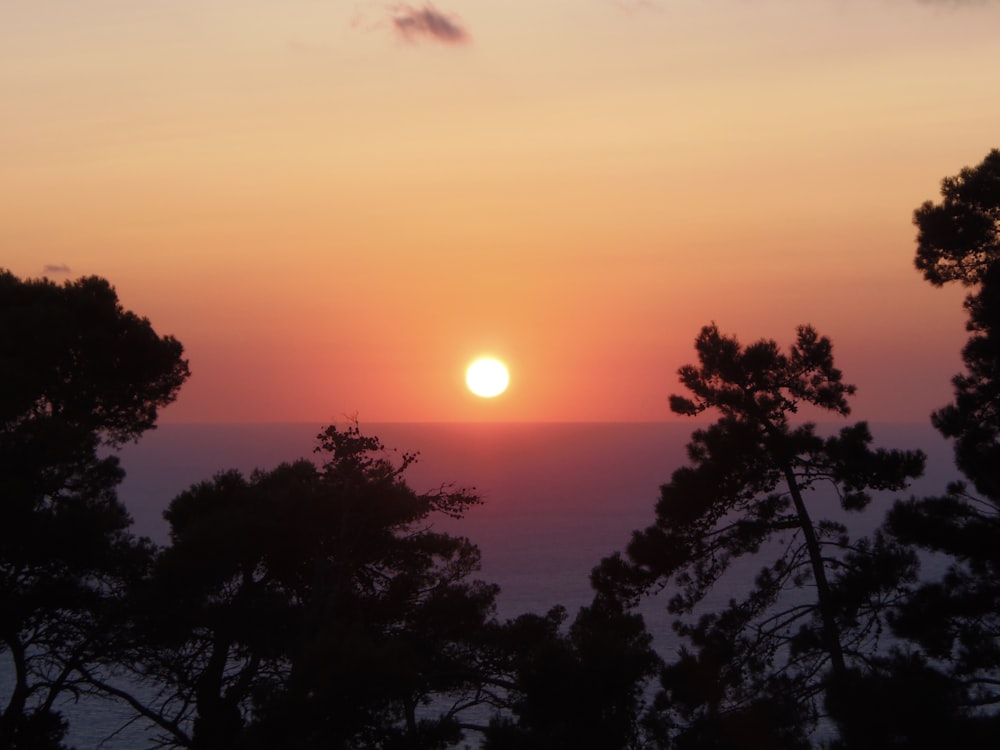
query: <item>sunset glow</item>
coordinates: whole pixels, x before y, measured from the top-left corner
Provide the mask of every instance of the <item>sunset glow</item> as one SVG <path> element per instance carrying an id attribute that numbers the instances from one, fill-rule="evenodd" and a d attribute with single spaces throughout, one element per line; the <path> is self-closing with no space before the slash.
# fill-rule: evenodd
<path id="1" fill-rule="evenodd" d="M 325 421 L 356 413 L 364 421 L 655 421 L 672 419 L 667 404 L 700 327 L 712 321 L 747 342 L 766 335 L 787 345 L 801 322 L 832 338 L 838 363 L 859 389 L 854 412 L 871 420 L 920 421 L 948 400 L 964 337 L 961 289 L 931 289 L 913 268 L 913 209 L 937 195 L 940 180 L 1000 145 L 1000 88 L 997 42 L 1000 3 L 738 0 L 485 2 L 396 5 L 222 0 L 137 3 L 40 0 L 7 4 L 2 12 L 0 265 L 23 277 L 101 275 L 115 284 L 123 304 L 184 343 L 193 375 L 163 420 L 204 422 Z M 455 374 L 483 349 L 503 352 L 519 384 L 488 408 L 456 385 Z"/>

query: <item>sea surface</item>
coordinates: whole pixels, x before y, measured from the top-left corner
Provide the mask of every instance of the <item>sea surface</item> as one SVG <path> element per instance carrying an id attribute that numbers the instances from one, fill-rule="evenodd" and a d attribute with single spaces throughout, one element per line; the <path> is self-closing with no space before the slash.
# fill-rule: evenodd
<path id="1" fill-rule="evenodd" d="M 685 447 L 696 422 L 673 423 L 486 423 L 360 424 L 363 433 L 378 436 L 389 451 L 419 452 L 418 460 L 405 475 L 410 486 L 421 492 L 447 484 L 476 489 L 485 502 L 470 509 L 462 520 L 441 522 L 439 528 L 470 538 L 482 551 L 481 579 L 501 586 L 497 615 L 505 619 L 526 612 L 543 613 L 560 603 L 572 614 L 592 599 L 587 575 L 602 557 L 625 547 L 632 531 L 650 525 L 659 488 L 686 459 Z M 127 475 L 118 493 L 134 517 L 134 532 L 166 545 L 169 531 L 162 515 L 172 498 L 190 485 L 228 469 L 270 469 L 282 462 L 312 456 L 321 424 L 164 424 L 118 452 Z M 921 449 L 928 454 L 927 472 L 908 491 L 880 496 L 865 513 L 852 519 L 853 529 L 862 533 L 878 525 L 894 498 L 941 493 L 956 476 L 949 446 L 928 424 L 873 424 L 874 443 L 887 448 Z M 136 725 L 104 742 L 124 721 L 125 713 L 104 705 L 67 705 L 72 741 L 79 750 L 101 747 L 110 750 L 134 750 L 148 745 Z M 659 651 L 668 657 L 677 647 L 661 604 L 652 601 L 643 610 Z M 722 604 L 751 579 L 756 570 L 748 568 L 730 576 L 715 597 Z M 816 517 L 835 514 L 836 498 L 821 493 L 812 498 Z M 10 666 L 0 659 L 0 699 L 5 705 L 10 683 L 4 677 Z M 833 432 L 839 425 L 828 425 L 820 430 Z"/>

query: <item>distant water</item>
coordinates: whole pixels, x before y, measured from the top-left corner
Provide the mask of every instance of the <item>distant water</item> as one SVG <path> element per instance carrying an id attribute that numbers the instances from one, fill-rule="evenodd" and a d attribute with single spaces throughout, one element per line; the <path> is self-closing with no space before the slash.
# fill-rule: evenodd
<path id="1" fill-rule="evenodd" d="M 483 558 L 482 578 L 501 585 L 500 615 L 545 611 L 557 602 L 573 611 L 590 600 L 588 572 L 604 556 L 626 545 L 632 531 L 651 524 L 660 485 L 668 481 L 674 469 L 686 463 L 685 446 L 697 424 L 683 423 L 483 423 L 361 424 L 362 433 L 379 437 L 387 449 L 420 453 L 417 463 L 407 472 L 408 483 L 416 490 L 429 490 L 446 483 L 475 488 L 485 500 L 459 521 L 440 524 L 451 532 L 468 537 L 480 547 Z M 165 424 L 119 452 L 127 475 L 119 494 L 133 515 L 136 531 L 162 544 L 167 542 L 167 527 L 161 515 L 173 497 L 194 482 L 210 479 L 216 472 L 233 468 L 249 473 L 255 468 L 270 469 L 282 462 L 312 456 L 320 425 L 294 424 L 202 425 Z M 924 450 L 928 455 L 927 473 L 904 495 L 940 493 L 955 476 L 950 447 L 928 423 L 871 425 L 877 446 Z M 865 524 L 877 525 L 894 495 L 877 502 L 864 514 Z"/>
<path id="2" fill-rule="evenodd" d="M 378 436 L 388 449 L 420 453 L 417 461 L 404 476 L 416 491 L 430 490 L 447 483 L 475 489 L 485 501 L 457 521 L 442 519 L 438 526 L 471 539 L 480 547 L 483 557 L 482 578 L 502 585 L 501 608 L 504 615 L 547 610 L 551 604 L 562 603 L 573 609 L 589 600 L 587 573 L 600 558 L 626 543 L 631 530 L 649 523 L 659 487 L 682 460 L 690 426 L 660 424 L 361 424 L 363 433 Z M 164 425 L 120 453 L 127 476 L 119 492 L 134 518 L 136 531 L 165 544 L 168 530 L 161 516 L 170 499 L 193 482 L 208 479 L 217 471 L 234 467 L 246 473 L 255 468 L 271 469 L 282 461 L 312 456 L 319 425 L 286 424 L 278 425 Z"/>
<path id="3" fill-rule="evenodd" d="M 506 618 L 525 612 L 544 612 L 557 603 L 566 606 L 571 614 L 591 600 L 588 572 L 604 556 L 625 547 L 632 531 L 651 524 L 659 486 L 668 481 L 673 470 L 687 461 L 684 447 L 697 423 L 450 424 L 361 424 L 363 433 L 378 436 L 387 448 L 421 454 L 406 476 L 414 490 L 430 490 L 446 483 L 475 488 L 486 502 L 471 509 L 463 520 L 441 523 L 443 530 L 469 537 L 482 551 L 481 579 L 500 585 L 499 616 Z M 171 499 L 188 486 L 227 469 L 270 469 L 282 462 L 311 456 L 320 424 L 202 425 L 165 424 L 119 452 L 127 476 L 119 493 L 135 520 L 135 531 L 163 544 L 169 539 L 162 514 Z M 860 531 L 877 525 L 895 496 L 939 494 L 955 476 L 950 446 L 928 425 L 871 425 L 878 446 L 923 450 L 929 455 L 927 473 L 909 491 L 879 498 L 862 517 Z M 72 740 L 80 750 L 89 750 L 118 725 L 113 714 L 96 723 L 89 708 L 85 722 L 80 711 L 72 711 Z M 667 653 L 675 648 L 667 619 L 653 606 L 645 615 L 659 647 Z M 137 748 L 134 731 L 101 745 L 109 750 Z M 9 687 L 0 683 L 0 700 Z M 722 591 L 718 598 L 725 602 L 730 593 Z M 7 665 L 0 663 L 0 682 Z M 731 585 L 741 585 L 738 573 Z"/>

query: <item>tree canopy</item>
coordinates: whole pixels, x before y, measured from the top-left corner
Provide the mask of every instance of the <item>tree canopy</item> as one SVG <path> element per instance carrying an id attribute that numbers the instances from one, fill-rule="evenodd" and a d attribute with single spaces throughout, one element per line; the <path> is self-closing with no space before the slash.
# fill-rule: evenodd
<path id="1" fill-rule="evenodd" d="M 942 202 L 936 204 L 928 199 L 914 212 L 914 223 L 918 226 L 916 266 L 930 283 L 938 286 L 954 281 L 967 285 L 978 284 L 1000 255 L 1000 150 L 992 149 L 980 165 L 963 168 L 958 175 L 944 178 L 941 183 Z"/>
<path id="2" fill-rule="evenodd" d="M 320 465 L 304 459 L 245 477 L 230 470 L 177 495 L 166 512 L 172 543 L 158 553 L 148 581 L 137 588 L 131 634 L 118 661 L 129 665 L 132 680 L 147 683 L 146 691 L 116 690 L 114 675 L 90 677 L 125 700 L 159 728 L 165 745 L 195 748 L 267 748 L 444 747 L 460 739 L 463 710 L 481 702 L 487 673 L 481 644 L 493 615 L 496 588 L 472 578 L 479 565 L 479 551 L 468 540 L 433 530 L 435 517 L 459 517 L 480 499 L 475 494 L 447 487 L 416 493 L 402 478 L 415 456 L 405 454 L 394 464 L 378 439 L 362 434 L 356 425 L 342 431 L 330 426 L 319 437 Z"/>
<path id="3" fill-rule="evenodd" d="M 849 669 L 864 667 L 887 602 L 913 570 L 913 558 L 884 540 L 852 541 L 842 521 L 813 519 L 821 501 L 807 498 L 822 486 L 832 487 L 843 511 L 859 511 L 869 504 L 871 491 L 900 489 L 924 468 L 921 452 L 872 449 L 869 427 L 861 421 L 825 438 L 809 422 L 794 427 L 789 419 L 805 404 L 841 415 L 849 414 L 847 399 L 854 391 L 833 364 L 831 343 L 809 326 L 802 326 L 787 354 L 771 339 L 744 346 L 713 325 L 703 328 L 695 343 L 700 363 L 680 368 L 680 379 L 692 395 L 671 397 L 673 411 L 694 416 L 713 409 L 722 414 L 714 424 L 695 431 L 687 450 L 691 465 L 677 469 L 661 490 L 654 524 L 634 534 L 625 554 L 605 559 L 592 575 L 597 591 L 636 603 L 640 596 L 673 585 L 667 608 L 677 619 L 673 628 L 692 645 L 661 673 L 663 692 L 653 719 L 666 746 L 793 747 L 805 741 L 803 733 L 821 712 L 820 700 L 832 682 L 845 679 Z M 763 564 L 746 595 L 718 612 L 708 612 L 701 603 L 742 557 Z M 730 745 L 720 734 L 744 734 L 743 745 Z"/>
<path id="4" fill-rule="evenodd" d="M 134 439 L 153 426 L 159 409 L 170 403 L 189 373 L 180 343 L 170 336 L 160 337 L 147 320 L 123 309 L 112 286 L 96 276 L 58 285 L 47 280 L 21 280 L 5 270 L 0 273 L 0 476 L 3 480 L 0 503 L 0 651 L 12 658 L 14 683 L 0 722 L 0 748 L 41 748 L 59 745 L 63 724 L 52 707 L 59 693 L 78 688 L 76 667 L 94 653 L 95 619 L 108 598 L 119 594 L 122 581 L 141 565 L 143 550 L 128 534 L 129 516 L 116 497 L 116 486 L 124 475 L 115 456 L 99 455 L 99 446 Z"/>
<path id="5" fill-rule="evenodd" d="M 919 229 L 916 265 L 933 285 L 956 282 L 971 288 L 966 300 L 968 340 L 961 353 L 967 370 L 953 377 L 954 401 L 932 414 L 932 422 L 943 436 L 953 439 L 956 465 L 968 481 L 953 483 L 943 495 L 898 502 L 888 519 L 888 529 L 903 543 L 935 553 L 949 562 L 940 579 L 927 581 L 899 606 L 894 625 L 897 634 L 908 639 L 931 663 L 950 674 L 967 730 L 985 721 L 994 721 L 993 737 L 1000 732 L 1000 556 L 1000 310 L 1000 151 L 993 149 L 980 164 L 942 181 L 942 203 L 925 202 L 913 216 Z"/>
<path id="6" fill-rule="evenodd" d="M 5 271 L 0 271 L 0 325 L 3 389 L 0 394 L 0 422 L 6 432 L 51 418 L 61 423 L 87 429 L 105 442 L 114 444 L 133 439 L 153 427 L 159 410 L 173 401 L 190 372 L 180 342 L 171 336 L 158 336 L 148 320 L 122 308 L 114 288 L 101 277 L 86 277 L 59 285 L 46 279 L 22 280 Z"/>

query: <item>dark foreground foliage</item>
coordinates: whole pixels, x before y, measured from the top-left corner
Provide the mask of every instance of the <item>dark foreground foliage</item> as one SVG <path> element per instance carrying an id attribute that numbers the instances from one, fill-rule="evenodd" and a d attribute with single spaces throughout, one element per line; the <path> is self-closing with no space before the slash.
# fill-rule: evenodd
<path id="1" fill-rule="evenodd" d="M 144 567 L 147 549 L 128 534 L 130 518 L 115 494 L 123 473 L 115 457 L 102 455 L 100 448 L 134 439 L 153 426 L 159 409 L 171 402 L 189 373 L 177 340 L 157 335 L 149 321 L 121 308 L 114 289 L 104 280 L 92 277 L 60 285 L 44 280 L 25 281 L 0 270 L 0 513 L 0 655 L 10 659 L 13 682 L 0 721 L 0 748 L 60 748 L 65 725 L 55 708 L 57 698 L 83 690 L 77 666 L 101 658 L 100 624 L 104 611 L 123 595 L 124 588 Z"/>
<path id="2" fill-rule="evenodd" d="M 967 721 L 975 737 L 983 730 L 994 743 L 1000 738 L 1000 480 L 1000 151 L 992 150 L 981 163 L 942 181 L 942 203 L 925 202 L 913 218 L 919 229 L 917 266 L 933 285 L 958 282 L 971 290 L 965 301 L 969 338 L 961 354 L 967 370 L 953 377 L 954 401 L 932 414 L 932 422 L 943 435 L 954 440 L 956 465 L 968 481 L 953 484 L 944 495 L 898 502 L 890 515 L 887 526 L 899 541 L 942 557 L 950 562 L 940 580 L 927 581 L 899 606 L 894 622 L 895 632 L 951 679 L 952 688 L 959 688 L 959 716 Z"/>
<path id="3" fill-rule="evenodd" d="M 303 460 L 244 477 L 236 471 L 224 472 L 176 497 L 167 511 L 172 545 L 158 552 L 149 577 L 137 586 L 118 661 L 148 690 L 121 695 L 158 726 L 167 745 L 195 748 L 445 747 L 459 738 L 461 712 L 481 701 L 483 641 L 497 589 L 469 577 L 479 568 L 478 550 L 466 539 L 433 531 L 434 516 L 459 517 L 478 497 L 448 488 L 417 494 L 401 478 L 413 456 L 394 464 L 378 440 L 352 426 L 342 432 L 331 426 L 319 436 L 320 465 Z M 90 676 L 112 691 L 115 674 Z"/>
<path id="4" fill-rule="evenodd" d="M 667 610 L 677 617 L 673 629 L 690 644 L 661 674 L 661 694 L 651 720 L 664 747 L 798 747 L 822 714 L 824 696 L 856 670 L 866 671 L 888 608 L 916 569 L 913 555 L 882 537 L 852 540 L 842 521 L 815 518 L 809 499 L 819 487 L 834 487 L 844 513 L 857 513 L 869 505 L 871 491 L 898 490 L 923 470 L 923 454 L 871 448 L 872 437 L 865 422 L 848 425 L 831 437 L 820 436 L 809 422 L 793 428 L 789 419 L 805 404 L 845 416 L 849 411 L 847 398 L 854 390 L 833 365 L 831 342 L 804 326 L 786 355 L 773 340 L 744 346 L 709 325 L 695 342 L 700 365 L 681 368 L 680 378 L 692 395 L 671 397 L 673 411 L 691 416 L 713 409 L 721 414 L 716 423 L 695 432 L 687 450 L 691 464 L 677 470 L 661 491 L 654 525 L 634 534 L 625 555 L 608 558 L 593 573 L 597 590 L 634 605 L 640 596 L 671 587 Z M 762 566 L 745 594 L 719 611 L 707 611 L 702 602 L 742 558 Z"/>

